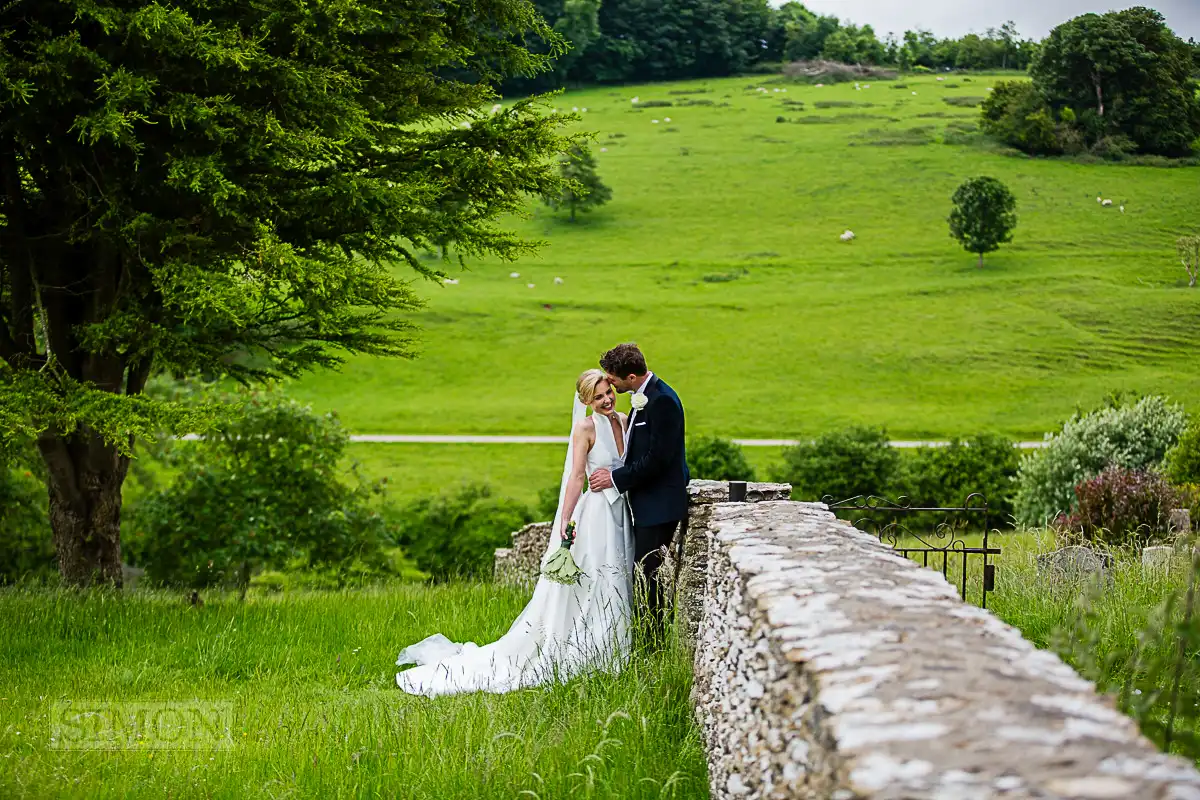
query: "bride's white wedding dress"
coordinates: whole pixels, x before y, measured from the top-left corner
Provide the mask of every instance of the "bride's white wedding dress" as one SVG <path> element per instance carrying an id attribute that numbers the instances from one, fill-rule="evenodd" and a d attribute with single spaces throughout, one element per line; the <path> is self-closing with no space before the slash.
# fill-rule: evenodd
<path id="1" fill-rule="evenodd" d="M 571 553 L 583 574 L 576 585 L 565 585 L 539 577 L 531 600 L 504 636 L 489 645 L 457 644 L 438 633 L 401 651 L 396 665 L 419 665 L 397 674 L 397 685 L 407 693 L 432 696 L 471 692 L 501 693 L 565 680 L 589 670 L 617 670 L 629 650 L 629 626 L 632 592 L 632 527 L 625 498 L 614 489 L 583 493 L 572 515 L 578 534 Z M 602 417 L 597 417 L 595 442 L 587 457 L 587 472 L 610 467 L 621 461 L 611 424 Z M 570 447 L 551 540 L 541 563 L 559 547 L 563 501 L 572 455 Z M 585 409 L 576 397 L 572 423 L 583 417 Z"/>

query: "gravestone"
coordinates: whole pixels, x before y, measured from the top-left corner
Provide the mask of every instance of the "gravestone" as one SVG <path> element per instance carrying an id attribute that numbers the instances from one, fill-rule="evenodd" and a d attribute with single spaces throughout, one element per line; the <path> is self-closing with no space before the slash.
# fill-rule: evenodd
<path id="1" fill-rule="evenodd" d="M 1149 546 L 1142 549 L 1142 567 L 1144 573 L 1159 573 L 1164 574 L 1169 571 L 1175 547 L 1169 546 Z"/>
<path id="2" fill-rule="evenodd" d="M 1040 577 L 1063 581 L 1075 581 L 1096 577 L 1109 580 L 1112 563 L 1112 555 L 1081 545 L 1074 545 L 1037 556 L 1037 570 Z"/>

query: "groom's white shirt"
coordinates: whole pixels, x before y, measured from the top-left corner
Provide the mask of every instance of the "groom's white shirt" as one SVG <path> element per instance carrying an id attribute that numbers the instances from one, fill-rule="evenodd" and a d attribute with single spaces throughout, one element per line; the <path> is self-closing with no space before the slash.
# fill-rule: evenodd
<path id="1" fill-rule="evenodd" d="M 624 452 L 627 453 L 633 429 L 634 423 L 638 412 L 636 408 L 632 409 L 629 417 L 624 439 Z M 647 386 L 655 374 L 651 371 L 647 373 L 646 378 L 642 383 L 633 396 L 644 395 Z"/>

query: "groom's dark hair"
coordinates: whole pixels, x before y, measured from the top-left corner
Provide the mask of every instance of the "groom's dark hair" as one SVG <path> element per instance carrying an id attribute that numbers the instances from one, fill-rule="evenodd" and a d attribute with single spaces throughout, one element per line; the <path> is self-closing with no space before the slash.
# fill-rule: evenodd
<path id="1" fill-rule="evenodd" d="M 622 378 L 632 375 L 640 376 L 645 375 L 648 371 L 645 357 L 636 344 L 632 343 L 618 345 L 607 352 L 600 360 L 600 365 L 607 373 Z"/>

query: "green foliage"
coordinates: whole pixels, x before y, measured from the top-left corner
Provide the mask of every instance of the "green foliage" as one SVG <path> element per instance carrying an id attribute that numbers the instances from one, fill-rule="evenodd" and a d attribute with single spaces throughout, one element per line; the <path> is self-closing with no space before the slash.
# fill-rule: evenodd
<path id="1" fill-rule="evenodd" d="M 741 447 L 733 442 L 719 437 L 707 436 L 690 440 L 687 445 L 687 463 L 693 478 L 698 479 L 726 481 L 730 480 L 751 481 L 756 480 L 754 470 L 747 460 Z"/>
<path id="2" fill-rule="evenodd" d="M 389 522 L 395 529 L 397 543 L 409 553 L 422 571 L 429 573 L 434 580 L 442 581 L 454 578 L 491 578 L 495 549 L 511 544 L 510 535 L 534 519 L 529 508 L 513 500 L 496 496 L 488 485 L 468 485 L 452 493 L 419 499 L 401 508 L 388 511 Z"/>
<path id="3" fill-rule="evenodd" d="M 861 495 L 885 495 L 893 484 L 900 458 L 890 445 L 886 429 L 863 426 L 852 426 L 841 430 L 825 434 L 808 443 L 802 443 L 784 450 L 782 465 L 774 469 L 773 480 L 792 484 L 794 499 L 817 502 L 827 495 L 838 501 Z"/>
<path id="4" fill-rule="evenodd" d="M 8 459 L 0 458 L 0 584 L 10 584 L 25 580 L 45 580 L 55 573 L 57 564 L 47 517 L 47 492 L 44 478 L 37 472 L 41 465 L 33 460 L 33 454 L 27 450 L 18 454 L 23 457 Z"/>
<path id="5" fill-rule="evenodd" d="M 1075 509 L 1071 514 L 1060 517 L 1055 524 L 1063 540 L 1069 542 L 1098 542 L 1111 546 L 1130 546 L 1140 549 L 1164 534 L 1175 533 L 1168 530 L 1171 510 L 1178 506 L 1179 494 L 1162 475 L 1151 471 L 1109 467 L 1095 477 L 1083 481 L 1075 487 Z"/>
<path id="6" fill-rule="evenodd" d="M 1022 457 L 1018 471 L 1015 510 L 1018 523 L 1030 526 L 1042 525 L 1075 508 L 1075 487 L 1111 466 L 1134 470 L 1144 470 L 1160 465 L 1168 451 L 1177 443 L 1187 424 L 1187 417 L 1183 409 L 1159 396 L 1150 396 L 1131 404 L 1116 404 L 1085 414 L 1076 414 L 1063 425 L 1060 432 L 1047 438 L 1044 447 Z"/>
<path id="7" fill-rule="evenodd" d="M 894 494 L 908 496 L 914 505 L 952 507 L 961 506 L 972 493 L 981 493 L 988 502 L 990 526 L 1000 527 L 1008 523 L 1013 513 L 1012 498 L 1019 455 L 1014 442 L 996 434 L 984 434 L 965 440 L 953 439 L 946 447 L 921 447 L 902 462 L 903 468 L 895 478 Z"/>
<path id="8" fill-rule="evenodd" d="M 967 180 L 957 189 L 952 198 L 954 207 L 949 218 L 950 233 L 967 251 L 979 254 L 979 266 L 983 267 L 983 254 L 997 250 L 1001 244 L 1012 241 L 1012 233 L 1017 223 L 1016 200 L 1012 193 L 1002 182 L 990 177 L 978 177 Z"/>
<path id="9" fill-rule="evenodd" d="M 544 203 L 554 209 L 565 208 L 569 210 L 571 221 L 575 221 L 577 211 L 584 212 L 590 211 L 608 202 L 612 196 L 612 190 L 603 183 L 597 172 L 595 159 L 588 148 L 582 145 L 573 145 L 567 153 L 559 161 L 560 174 L 563 180 L 561 191 L 544 196 Z"/>
<path id="10" fill-rule="evenodd" d="M 143 398 L 146 380 L 157 371 L 188 375 L 223 371 L 244 382 L 341 364 L 348 354 L 411 356 L 412 312 L 421 305 L 413 286 L 392 270 L 398 263 L 435 278 L 415 254 L 452 245 L 459 255 L 510 258 L 530 251 L 533 245 L 496 226 L 496 220 L 523 209 L 526 198 L 556 192 L 562 183 L 551 159 L 570 143 L 558 133 L 569 118 L 541 113 L 534 99 L 486 113 L 504 76 L 544 71 L 565 45 L 525 0 L 393 3 L 382 0 L 313 6 L 282 0 L 243 2 L 64 0 L 39 7 L 36 22 L 4 25 L 0 48 L 0 438 L 52 431 L 41 449 L 52 484 L 51 513 L 59 540 L 94 544 L 64 549 L 63 574 L 75 583 L 118 579 L 117 508 L 132 438 L 205 429 L 212 420 Z M 540 38 L 549 52 L 533 55 L 521 43 Z M 54 513 L 55 503 L 104 513 Z"/>
<path id="11" fill-rule="evenodd" d="M 1200 613 L 1197 580 L 1200 575 L 1200 562 L 1191 561 L 1184 586 L 1170 584 L 1161 603 L 1147 615 L 1142 630 L 1130 630 L 1130 605 L 1123 593 L 1115 596 L 1119 607 L 1106 613 L 1102 592 L 1096 590 L 1055 634 L 1057 649 L 1088 678 L 1096 682 L 1098 690 L 1115 694 L 1118 708 L 1136 720 L 1143 733 L 1165 752 L 1180 754 L 1193 762 L 1200 758 L 1200 662 L 1192 656 L 1200 649 Z"/>
<path id="12" fill-rule="evenodd" d="M 1180 485 L 1189 484 L 1200 484 L 1200 418 L 1193 418 L 1180 435 L 1176 444 L 1167 453 L 1164 460 L 1164 472 L 1172 482 Z"/>
<path id="13" fill-rule="evenodd" d="M 1052 108 L 1070 107 L 1077 115 L 1090 143 L 1115 134 L 1127 136 L 1141 152 L 1166 156 L 1187 156 L 1200 133 L 1200 100 L 1192 73 L 1193 49 L 1167 27 L 1160 12 L 1140 7 L 1104 14 L 1083 14 L 1055 28 L 1043 43 L 1030 69 L 1037 91 Z"/>
<path id="14" fill-rule="evenodd" d="M 221 426 L 217 432 L 200 441 L 179 443 L 168 452 L 168 463 L 176 475 L 170 485 L 149 494 L 130 511 L 124 530 L 130 562 L 145 568 L 149 580 L 172 586 L 245 585 L 253 571 L 264 568 L 302 567 L 327 570 L 346 580 L 361 579 L 365 574 L 390 575 L 382 550 L 388 538 L 385 522 L 371 502 L 378 487 L 343 479 L 341 464 L 348 436 L 333 414 L 318 415 L 278 394 L 250 394 L 242 417 Z"/>

